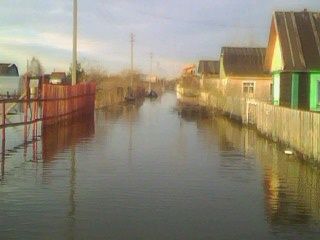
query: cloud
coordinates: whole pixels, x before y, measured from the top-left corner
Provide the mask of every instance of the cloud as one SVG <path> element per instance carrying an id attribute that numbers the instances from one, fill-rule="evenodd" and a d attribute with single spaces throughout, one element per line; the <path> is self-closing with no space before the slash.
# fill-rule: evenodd
<path id="1" fill-rule="evenodd" d="M 196 62 L 202 58 L 215 59 L 219 57 L 220 49 L 224 45 L 243 46 L 265 46 L 267 42 L 272 11 L 276 9 L 299 10 L 306 8 L 313 10 L 320 10 L 320 1 L 316 0 L 303 1 L 299 0 L 286 1 L 282 0 L 259 1 L 255 0 L 204 0 L 200 1 L 188 0 L 94 0 L 80 0 L 79 5 L 79 59 L 85 61 L 92 61 L 106 67 L 109 72 L 115 72 L 130 66 L 130 49 L 129 36 L 131 32 L 135 33 L 136 39 L 134 50 L 135 66 L 145 72 L 149 71 L 149 53 L 153 52 L 155 57 L 154 61 L 160 64 L 162 73 L 170 76 L 179 73 L 181 66 L 190 62 Z M 21 70 L 25 67 L 26 59 L 34 55 L 38 56 L 48 70 L 55 68 L 60 68 L 68 70 L 71 59 L 72 39 L 72 1 L 58 0 L 30 0 L 26 1 L 16 0 L 2 0 L 0 11 L 0 39 L 1 61 L 9 61 L 21 63 Z"/>

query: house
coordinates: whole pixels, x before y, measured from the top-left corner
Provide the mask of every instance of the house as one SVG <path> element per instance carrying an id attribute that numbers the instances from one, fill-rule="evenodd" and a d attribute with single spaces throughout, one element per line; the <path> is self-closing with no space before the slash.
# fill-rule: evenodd
<path id="1" fill-rule="evenodd" d="M 69 84 L 67 80 L 67 77 L 65 72 L 52 72 L 51 76 L 50 77 L 49 83 L 54 84 L 60 84 L 64 85 Z"/>
<path id="2" fill-rule="evenodd" d="M 4 63 L 0 63 L 0 93 L 1 97 L 15 96 L 19 95 L 21 86 L 21 83 L 17 66 L 14 64 Z"/>
<path id="3" fill-rule="evenodd" d="M 219 78 L 220 68 L 220 63 L 219 61 L 209 60 L 200 60 L 198 66 L 198 74 L 202 79 L 207 78 Z"/>
<path id="4" fill-rule="evenodd" d="M 196 66 L 195 64 L 187 64 L 189 65 L 185 65 L 182 70 L 182 75 L 185 76 L 193 76 L 195 74 L 195 70 Z"/>
<path id="5" fill-rule="evenodd" d="M 271 98 L 271 85 L 272 83 L 270 74 L 264 70 L 264 65 L 266 49 L 264 48 L 255 48 L 233 47 L 223 47 L 221 51 L 220 62 L 220 79 L 222 87 L 222 91 L 224 95 L 229 96 L 243 98 L 241 97 L 249 98 L 253 98 L 265 101 L 269 101 Z"/>
<path id="6" fill-rule="evenodd" d="M 200 78 L 200 88 L 199 103 L 205 106 L 209 103 L 210 95 L 214 93 L 213 92 L 217 93 L 217 92 L 220 88 L 220 81 L 219 77 L 220 69 L 220 63 L 219 61 L 207 60 L 200 60 L 198 65 L 198 69 L 197 73 Z"/>
<path id="7" fill-rule="evenodd" d="M 212 85 L 217 88 L 219 88 L 219 84 L 220 82 L 219 78 L 220 68 L 220 63 L 219 61 L 209 60 L 200 60 L 198 65 L 198 69 L 197 73 L 199 77 L 200 75 L 200 86 L 211 85 Z"/>
<path id="8" fill-rule="evenodd" d="M 320 111 L 320 13 L 304 11 L 300 12 L 274 12 L 272 19 L 265 64 L 266 69 L 272 73 L 273 83 L 273 103 L 276 105 L 315 111 Z"/>

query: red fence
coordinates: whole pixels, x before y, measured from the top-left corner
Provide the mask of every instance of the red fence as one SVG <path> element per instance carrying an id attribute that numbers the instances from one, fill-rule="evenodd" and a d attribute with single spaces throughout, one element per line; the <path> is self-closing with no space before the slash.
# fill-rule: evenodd
<path id="1" fill-rule="evenodd" d="M 59 121 L 73 117 L 79 115 L 87 114 L 93 112 L 95 107 L 95 95 L 96 87 L 95 83 L 84 83 L 73 86 L 60 86 L 45 84 L 42 86 L 41 99 L 43 99 L 42 113 L 43 123 L 45 125 L 53 124 Z"/>

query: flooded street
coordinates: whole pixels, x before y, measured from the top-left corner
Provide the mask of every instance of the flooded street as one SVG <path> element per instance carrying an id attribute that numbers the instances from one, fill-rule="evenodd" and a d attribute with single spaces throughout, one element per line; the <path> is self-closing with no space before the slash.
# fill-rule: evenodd
<path id="1" fill-rule="evenodd" d="M 165 94 L 155 101 L 147 99 L 142 103 L 105 110 L 97 110 L 93 119 L 79 120 L 70 125 L 48 128 L 44 130 L 34 152 L 35 147 L 30 144 L 27 149 L 20 147 L 7 153 L 4 166 L 4 174 L 0 183 L 0 239 L 202 239 L 320 239 L 320 170 L 294 156 L 286 156 L 279 146 L 257 135 L 255 131 L 245 128 L 224 118 L 213 119 L 190 115 L 180 116 L 174 109 L 177 103 L 174 92 Z M 9 140 L 10 144 L 18 144 L 18 140 Z M 21 136 L 21 129 L 16 129 L 17 135 Z"/>

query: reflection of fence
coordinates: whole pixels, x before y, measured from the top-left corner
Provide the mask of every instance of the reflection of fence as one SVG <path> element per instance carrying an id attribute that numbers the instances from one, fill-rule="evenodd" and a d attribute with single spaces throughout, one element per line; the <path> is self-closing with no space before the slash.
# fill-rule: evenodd
<path id="1" fill-rule="evenodd" d="M 84 117 L 79 116 L 75 119 L 71 121 L 67 121 L 62 124 L 54 125 L 47 126 L 43 128 L 42 135 L 42 159 L 47 162 L 51 161 L 58 152 L 71 148 L 81 141 L 85 139 L 89 139 L 93 135 L 95 131 L 94 122 L 94 116 L 95 115 L 91 114 Z"/>
<path id="2" fill-rule="evenodd" d="M 24 138 L 23 143 L 9 147 L 16 148 L 22 146 L 24 147 L 24 156 L 26 159 L 27 151 L 27 146 L 32 142 L 33 154 L 33 160 L 37 160 L 37 152 L 38 130 L 39 122 L 42 122 L 42 126 L 51 125 L 67 119 L 71 119 L 75 116 L 79 118 L 80 115 L 86 118 L 91 118 L 95 107 L 95 92 L 96 88 L 94 83 L 86 83 L 73 86 L 62 86 L 43 84 L 40 91 L 36 91 L 36 94 L 31 98 L 28 90 L 20 99 L 4 99 L 0 100 L 0 110 L 2 117 L 0 125 L 2 129 L 2 142 L 0 177 L 0 182 L 4 175 L 4 169 L 6 154 L 6 144 L 11 141 L 6 141 L 6 129 L 9 127 L 23 126 L 22 136 L 18 136 Z M 23 111 L 18 114 L 14 115 L 9 118 L 7 112 L 14 105 L 18 105 L 20 110 Z M 47 149 L 43 149 L 45 155 L 48 153 Z M 47 133 L 44 127 L 42 133 Z M 52 132 L 54 136 L 58 132 Z M 87 125 L 86 129 L 92 127 Z M 84 116 L 89 113 L 91 115 Z M 67 124 L 70 122 L 63 122 Z M 89 124 L 93 122 L 86 122 Z"/>

